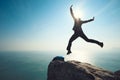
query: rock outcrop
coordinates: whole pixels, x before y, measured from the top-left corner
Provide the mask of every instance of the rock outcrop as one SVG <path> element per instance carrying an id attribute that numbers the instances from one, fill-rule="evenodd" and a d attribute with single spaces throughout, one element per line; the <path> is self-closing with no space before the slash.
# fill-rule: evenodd
<path id="1" fill-rule="evenodd" d="M 65 62 L 63 57 L 60 57 L 58 56 L 54 58 L 50 63 L 48 67 L 48 72 L 47 77 L 48 75 L 47 80 L 120 80 L 120 71 L 116 71 L 115 73 L 105 70 L 101 68 L 99 68 L 90 64 L 86 63 L 84 63 L 76 61 L 67 61 Z"/>

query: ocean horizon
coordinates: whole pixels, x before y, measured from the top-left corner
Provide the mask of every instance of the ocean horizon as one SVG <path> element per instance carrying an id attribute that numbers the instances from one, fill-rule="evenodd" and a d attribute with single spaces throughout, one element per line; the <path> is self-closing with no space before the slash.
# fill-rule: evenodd
<path id="1" fill-rule="evenodd" d="M 50 62 L 55 56 L 59 56 L 62 55 L 60 56 L 64 55 L 63 56 L 66 54 L 60 53 L 57 54 L 53 52 L 10 52 L 6 51 L 8 52 L 0 52 L 0 80 L 47 80 L 47 69 Z M 113 71 L 113 72 L 120 69 L 120 60 L 119 56 L 120 56 L 119 52 L 115 52 L 117 53 L 110 53 L 110 55 L 103 53 L 99 53 L 93 56 L 92 59 L 93 59 L 95 63 L 93 65 L 97 66 L 104 69 L 111 71 Z"/>

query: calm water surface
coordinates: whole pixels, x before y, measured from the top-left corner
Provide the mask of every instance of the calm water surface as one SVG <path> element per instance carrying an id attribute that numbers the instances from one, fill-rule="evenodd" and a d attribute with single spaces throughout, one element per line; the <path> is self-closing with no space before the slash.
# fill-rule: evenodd
<path id="1" fill-rule="evenodd" d="M 52 54 L 45 52 L 0 52 L 0 80 L 46 80 L 47 78 L 47 69 L 49 62 L 54 58 L 52 57 L 59 55 L 57 54 L 52 53 Z M 108 70 L 115 71 L 119 69 L 120 69 L 120 56 L 119 52 L 115 52 L 117 53 L 111 53 L 110 55 L 103 53 L 99 53 L 93 56 L 92 59 L 93 61 L 94 59 L 94 65 L 101 67 Z M 60 53 L 59 53 L 61 55 L 65 55 Z"/>

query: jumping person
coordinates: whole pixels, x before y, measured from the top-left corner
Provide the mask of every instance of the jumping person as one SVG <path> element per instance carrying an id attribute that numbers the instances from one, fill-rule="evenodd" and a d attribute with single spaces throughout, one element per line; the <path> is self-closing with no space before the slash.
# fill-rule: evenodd
<path id="1" fill-rule="evenodd" d="M 72 18 L 73 16 L 74 21 L 74 25 L 73 29 L 74 33 L 71 37 L 68 44 L 67 49 L 68 53 L 67 51 L 67 55 L 71 53 L 71 46 L 73 41 L 79 37 L 83 38 L 85 41 L 92 43 L 94 43 L 100 46 L 101 47 L 103 47 L 103 42 L 99 42 L 99 41 L 93 39 L 89 39 L 84 33 L 81 26 L 82 26 L 83 23 L 85 23 L 89 22 L 94 21 L 94 17 L 91 19 L 84 21 L 83 22 L 80 18 L 76 18 L 74 15 L 72 8 L 73 5 L 70 6 L 70 11 Z"/>

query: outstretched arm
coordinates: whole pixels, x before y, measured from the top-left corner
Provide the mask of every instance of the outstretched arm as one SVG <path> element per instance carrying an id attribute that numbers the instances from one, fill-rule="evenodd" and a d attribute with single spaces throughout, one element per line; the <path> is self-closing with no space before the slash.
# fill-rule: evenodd
<path id="1" fill-rule="evenodd" d="M 89 22 L 94 21 L 94 16 L 93 18 L 85 21 L 81 21 L 84 23 L 85 23 Z"/>
<path id="2" fill-rule="evenodd" d="M 75 18 L 72 8 L 73 5 L 70 6 L 70 11 L 71 15 L 75 21 Z"/>

